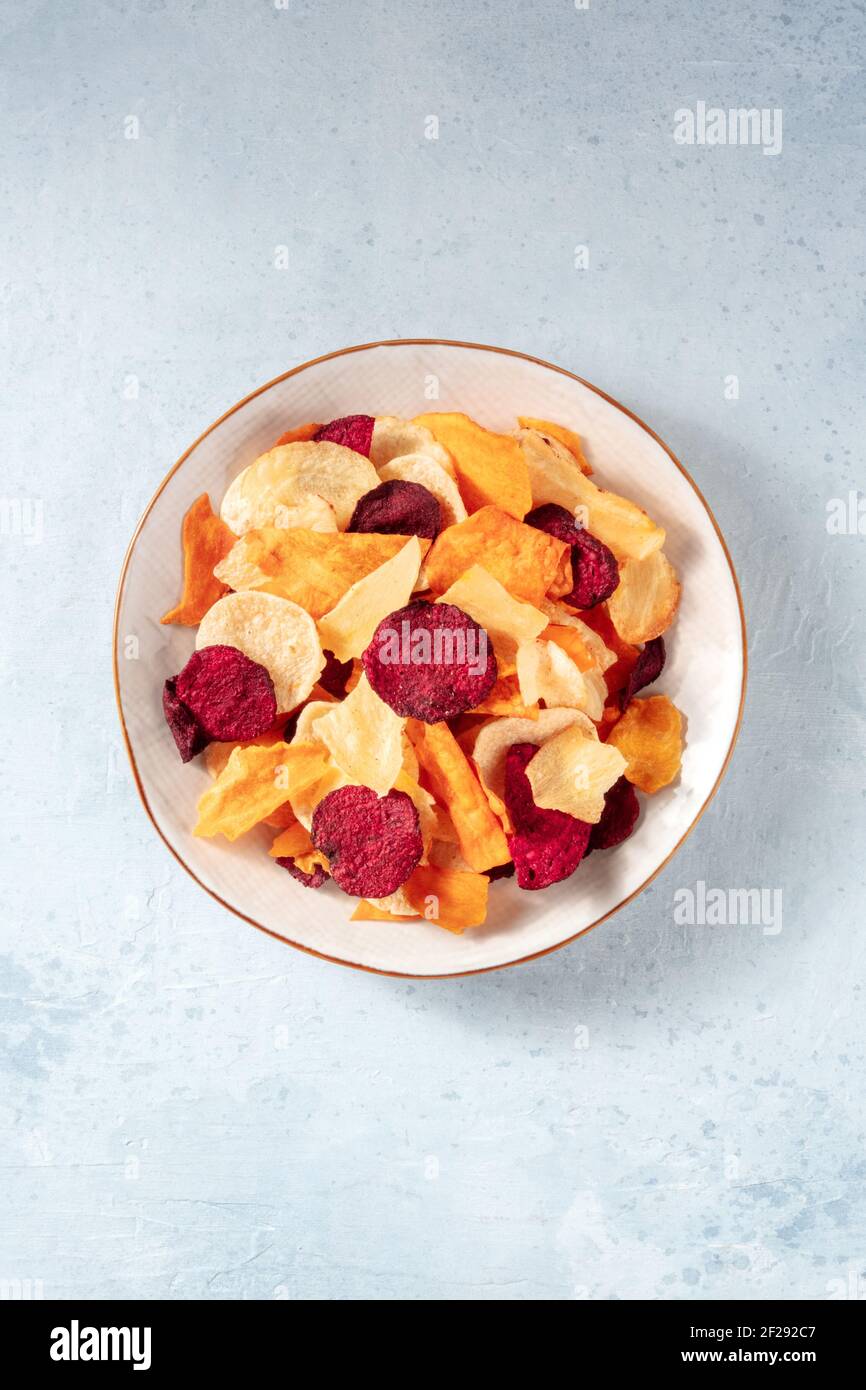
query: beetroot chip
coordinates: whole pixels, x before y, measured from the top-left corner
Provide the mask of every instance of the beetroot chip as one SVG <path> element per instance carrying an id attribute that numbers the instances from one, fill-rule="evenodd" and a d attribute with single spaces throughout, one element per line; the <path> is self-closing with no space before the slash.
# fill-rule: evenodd
<path id="1" fill-rule="evenodd" d="M 310 874 L 300 869 L 297 865 L 294 858 L 290 856 L 276 857 L 275 863 L 286 869 L 299 883 L 308 888 L 313 889 L 320 888 L 330 876 L 318 863 Z"/>
<path id="2" fill-rule="evenodd" d="M 640 805 L 633 785 L 623 776 L 606 792 L 604 809 L 600 821 L 591 828 L 590 850 L 612 848 L 621 843 L 631 835 L 640 813 Z"/>
<path id="3" fill-rule="evenodd" d="M 664 668 L 666 657 L 664 639 L 660 636 L 645 643 L 632 670 L 624 695 L 623 702 L 626 706 L 636 693 L 656 680 Z"/>
<path id="4" fill-rule="evenodd" d="M 166 680 L 163 690 L 163 708 L 166 721 L 170 729 L 183 762 L 187 762 L 201 752 L 210 740 L 194 715 L 177 695 L 177 676 Z"/>
<path id="5" fill-rule="evenodd" d="M 543 809 L 536 806 L 525 768 L 538 750 L 535 744 L 524 743 L 512 745 L 506 756 L 505 803 L 515 830 L 507 836 L 508 847 L 515 864 L 518 887 L 529 890 L 540 890 L 569 877 L 577 868 L 588 846 L 592 826 L 561 811 Z"/>
<path id="6" fill-rule="evenodd" d="M 562 600 L 580 609 L 589 609 L 609 598 L 619 584 L 619 568 L 613 553 L 599 540 L 577 524 L 573 516 L 564 507 L 551 503 L 537 507 L 525 517 L 525 523 L 547 532 L 571 545 L 573 588 Z"/>
<path id="7" fill-rule="evenodd" d="M 455 604 L 416 601 L 382 619 L 362 657 L 365 671 L 373 691 L 401 717 L 413 717 L 428 723 L 451 719 L 482 702 L 497 679 L 497 661 L 486 631 Z"/>
<path id="8" fill-rule="evenodd" d="M 311 835 L 314 846 L 328 858 L 333 879 L 345 893 L 366 898 L 381 898 L 396 891 L 407 879 L 420 860 L 423 849 L 418 814 L 414 804 L 406 793 L 393 790 L 381 798 L 370 788 L 354 785 L 335 789 L 319 803 L 313 815 Z"/>
<path id="9" fill-rule="evenodd" d="M 346 685 L 353 668 L 353 663 L 351 659 L 345 662 L 340 662 L 331 651 L 325 650 L 325 665 L 317 680 L 320 686 L 339 700 L 345 697 L 346 691 Z"/>
<path id="10" fill-rule="evenodd" d="M 273 725 L 277 711 L 273 682 L 267 670 L 235 648 L 225 645 L 215 645 L 195 651 L 175 680 L 177 696 L 192 713 L 209 739 L 231 741 L 255 738 Z"/>
<path id="11" fill-rule="evenodd" d="M 351 449 L 369 458 L 375 418 L 368 415 L 351 415 L 333 420 L 321 427 L 314 437 L 315 442 L 328 441 Z"/>
<path id="12" fill-rule="evenodd" d="M 384 482 L 361 497 L 356 505 L 348 528 L 348 532 L 372 532 L 435 539 L 441 528 L 441 508 L 438 500 L 422 485 L 409 481 L 394 480 Z"/>

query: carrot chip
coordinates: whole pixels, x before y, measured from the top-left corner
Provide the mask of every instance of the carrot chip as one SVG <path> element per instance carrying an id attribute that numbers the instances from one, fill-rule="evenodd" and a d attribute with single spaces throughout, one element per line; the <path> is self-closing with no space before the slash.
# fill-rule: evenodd
<path id="1" fill-rule="evenodd" d="M 471 868 L 478 872 L 508 862 L 510 857 L 501 824 L 495 815 L 480 783 L 468 760 L 445 723 L 427 724 L 410 719 L 407 728 L 422 768 L 437 799 L 448 811 L 458 836 L 461 852 Z"/>
<path id="2" fill-rule="evenodd" d="M 206 493 L 195 500 L 185 515 L 182 525 L 183 567 L 183 591 L 179 603 L 161 618 L 161 624 L 197 625 L 211 606 L 227 591 L 225 584 L 215 577 L 214 569 L 231 550 L 237 539 L 233 533 L 212 510 L 209 498 Z"/>

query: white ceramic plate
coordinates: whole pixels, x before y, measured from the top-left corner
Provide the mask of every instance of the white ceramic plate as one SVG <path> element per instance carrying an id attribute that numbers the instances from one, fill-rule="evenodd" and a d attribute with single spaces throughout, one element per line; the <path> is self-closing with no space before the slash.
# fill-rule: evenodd
<path id="1" fill-rule="evenodd" d="M 719 528 L 698 489 L 665 445 L 627 410 L 585 382 L 550 364 L 502 349 L 440 341 L 402 341 L 351 348 L 299 366 L 241 401 L 206 431 L 164 479 L 137 526 L 121 574 L 115 619 L 114 654 L 118 706 L 136 782 L 148 815 L 168 847 L 198 883 L 238 916 L 295 946 L 352 966 L 403 975 L 437 976 L 481 971 L 526 960 L 565 944 L 609 916 L 647 885 L 688 835 L 720 782 L 735 741 L 744 696 L 746 653 L 742 607 L 735 575 Z M 559 421 L 580 433 L 600 483 L 640 503 L 667 531 L 666 551 L 684 583 L 681 606 L 668 643 L 668 663 L 657 689 L 671 697 L 687 717 L 687 737 L 681 777 L 644 803 L 635 834 L 614 852 L 593 854 L 572 879 L 541 893 L 522 893 L 512 881 L 497 882 L 490 892 L 490 916 L 486 925 L 457 937 L 429 923 L 355 923 L 348 920 L 355 903 L 330 884 L 315 893 L 303 889 L 266 856 L 272 833 L 261 827 L 236 843 L 192 838 L 195 802 L 210 780 L 202 766 L 181 764 L 162 717 L 162 682 L 181 668 L 194 647 L 194 629 L 161 626 L 158 617 L 176 602 L 181 580 L 180 525 L 190 502 L 207 490 L 216 509 L 230 480 L 290 426 L 359 412 L 410 417 L 428 410 L 463 410 L 496 431 L 515 428 L 517 414 Z"/>

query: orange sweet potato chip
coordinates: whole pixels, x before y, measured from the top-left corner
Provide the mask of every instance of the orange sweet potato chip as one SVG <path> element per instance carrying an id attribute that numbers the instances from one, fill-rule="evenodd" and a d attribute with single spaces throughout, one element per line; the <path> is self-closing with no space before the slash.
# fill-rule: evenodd
<path id="1" fill-rule="evenodd" d="M 501 824 L 493 813 L 486 795 L 466 756 L 445 723 L 426 724 L 410 718 L 407 722 L 407 731 L 433 794 L 449 813 L 457 833 L 462 856 L 472 869 L 479 872 L 510 861 L 510 856 Z"/>
<path id="2" fill-rule="evenodd" d="M 309 833 L 303 825 L 296 821 L 292 825 L 284 830 L 274 841 L 269 850 L 269 855 L 276 858 L 283 857 L 291 857 L 303 872 L 311 874 L 316 866 L 329 870 L 329 864 L 325 855 L 313 846 Z"/>
<path id="3" fill-rule="evenodd" d="M 428 865 L 418 865 L 404 885 L 404 892 L 409 902 L 425 920 L 433 922 L 454 934 L 461 934 L 465 929 L 482 924 L 486 918 L 489 881 L 484 873 L 473 873 Z"/>
<path id="4" fill-rule="evenodd" d="M 472 512 L 493 503 L 519 520 L 532 508 L 532 498 L 528 470 L 519 444 L 514 438 L 489 431 L 463 413 L 432 413 L 417 417 L 414 423 L 430 430 L 436 440 L 449 451 L 454 460 L 459 488 L 467 509 Z"/>
<path id="5" fill-rule="evenodd" d="M 581 672 L 597 669 L 597 662 L 595 657 L 577 629 L 556 624 L 549 624 L 542 634 L 542 639 L 554 642 L 565 651 Z"/>
<path id="6" fill-rule="evenodd" d="M 537 702 L 526 706 L 520 692 L 517 674 L 510 674 L 498 679 L 485 699 L 468 713 L 518 717 L 534 719 L 538 719 L 539 707 Z"/>
<path id="7" fill-rule="evenodd" d="M 593 471 L 583 453 L 581 437 L 568 428 L 551 421 L 528 417 L 518 417 L 518 422 L 521 428 L 531 429 L 556 440 L 569 450 L 576 460 L 584 474 L 589 475 Z"/>
<path id="8" fill-rule="evenodd" d="M 272 815 L 265 817 L 263 824 L 278 831 L 286 830 L 297 823 L 291 804 L 287 801 L 276 809 Z"/>
<path id="9" fill-rule="evenodd" d="M 209 774 L 215 778 L 222 772 L 235 748 L 248 746 L 252 744 L 271 745 L 281 741 L 288 716 L 281 715 L 270 728 L 256 738 L 249 740 L 222 742 L 216 740 L 208 744 L 204 751 L 204 763 Z"/>
<path id="10" fill-rule="evenodd" d="M 353 921 L 387 921 L 396 923 L 413 922 L 418 920 L 417 915 L 398 914 L 392 913 L 362 898 L 358 903 L 350 918 Z"/>
<path id="11" fill-rule="evenodd" d="M 645 793 L 654 793 L 674 780 L 681 767 L 683 745 L 681 713 L 666 695 L 632 699 L 622 716 L 614 726 L 607 739 L 608 745 L 616 747 L 627 760 L 624 776 Z"/>
<path id="12" fill-rule="evenodd" d="M 373 533 L 318 532 L 302 528 L 292 529 L 269 527 L 248 532 L 236 542 L 221 571 L 221 575 L 232 588 L 261 590 L 294 601 L 316 619 L 331 611 L 352 586 L 399 553 L 406 544 L 407 537 Z M 426 552 L 430 541 L 420 540 L 422 552 Z"/>
<path id="13" fill-rule="evenodd" d="M 438 594 L 443 593 L 470 567 L 477 564 L 484 568 L 508 590 L 512 597 L 524 600 L 538 607 L 556 578 L 562 556 L 571 551 L 566 543 L 518 520 L 497 506 L 483 506 L 466 520 L 441 532 L 431 548 L 425 562 L 425 574 L 431 590 Z"/>
<path id="14" fill-rule="evenodd" d="M 229 840 L 233 840 L 273 813 L 293 795 L 304 790 L 323 776 L 328 765 L 328 751 L 322 744 L 287 744 L 280 742 L 270 745 L 250 745 L 233 750 L 227 764 L 214 783 L 198 801 L 198 821 L 193 833 L 202 837 L 211 837 L 221 833 Z"/>
<path id="15" fill-rule="evenodd" d="M 580 616 L 584 623 L 594 631 L 611 651 L 615 653 L 617 660 L 604 673 L 609 695 L 615 695 L 626 686 L 639 654 L 638 648 L 623 641 L 615 629 L 608 613 L 606 604 L 602 604 L 592 609 L 581 612 Z"/>
<path id="16" fill-rule="evenodd" d="M 214 568 L 231 550 L 237 538 L 212 510 L 208 493 L 199 496 L 185 514 L 182 525 L 183 567 L 183 590 L 179 603 L 161 618 L 161 623 L 196 626 L 208 610 L 227 590 L 226 585 L 213 575 Z"/>
<path id="17" fill-rule="evenodd" d="M 312 440 L 322 427 L 320 422 L 309 422 L 287 431 L 276 440 L 273 448 L 295 442 L 304 442 Z"/>

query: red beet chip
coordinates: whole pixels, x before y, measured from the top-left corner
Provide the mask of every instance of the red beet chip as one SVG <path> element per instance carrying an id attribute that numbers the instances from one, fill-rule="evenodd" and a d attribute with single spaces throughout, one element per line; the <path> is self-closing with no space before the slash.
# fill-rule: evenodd
<path id="1" fill-rule="evenodd" d="M 325 650 L 325 665 L 319 676 L 318 683 L 338 700 L 343 698 L 346 693 L 346 685 L 353 668 L 353 663 L 351 659 L 345 662 L 340 662 L 331 651 Z"/>
<path id="2" fill-rule="evenodd" d="M 314 846 L 328 857 L 332 878 L 345 893 L 366 898 L 380 898 L 394 892 L 405 882 L 419 862 L 423 849 L 417 809 L 408 794 L 393 789 L 381 798 L 372 789 L 353 785 L 330 792 L 317 806 L 312 819 L 311 836 Z"/>
<path id="3" fill-rule="evenodd" d="M 251 739 L 266 731 L 275 721 L 277 710 L 273 683 L 267 670 L 235 648 L 225 645 L 213 645 L 196 651 L 176 678 L 177 695 L 195 717 L 209 739 L 224 741 Z"/>
<path id="4" fill-rule="evenodd" d="M 613 553 L 599 540 L 577 524 L 573 516 L 564 507 L 550 503 L 536 508 L 525 517 L 525 523 L 547 532 L 571 545 L 573 588 L 562 600 L 580 609 L 589 609 L 609 598 L 619 584 L 619 568 Z"/>
<path id="5" fill-rule="evenodd" d="M 525 768 L 537 751 L 536 745 L 523 743 L 512 745 L 506 756 L 505 801 L 515 831 L 506 838 L 515 865 L 518 887 L 529 890 L 543 889 L 570 876 L 577 868 L 587 848 L 592 826 L 561 811 L 541 809 L 535 804 Z"/>
<path id="6" fill-rule="evenodd" d="M 538 506 L 525 516 L 524 523 L 546 532 L 571 545 L 576 544 L 581 529 L 571 512 L 561 505 L 549 503 Z"/>
<path id="7" fill-rule="evenodd" d="M 482 702 L 497 678 L 497 661 L 486 631 L 456 605 L 418 601 L 396 611 L 381 621 L 363 655 L 363 664 L 371 687 L 400 717 L 413 717 L 429 723 L 450 719 Z"/>
<path id="8" fill-rule="evenodd" d="M 660 636 L 647 642 L 640 653 L 630 675 L 629 681 L 624 693 L 623 704 L 627 705 L 636 693 L 656 680 L 664 668 L 666 657 L 664 639 Z"/>
<path id="9" fill-rule="evenodd" d="M 318 864 L 314 866 L 312 873 L 308 873 L 300 869 L 297 865 L 294 858 L 290 856 L 276 857 L 275 863 L 286 869 L 300 884 L 311 889 L 318 889 L 329 878 L 329 874 Z"/>
<path id="10" fill-rule="evenodd" d="M 621 843 L 631 835 L 640 813 L 640 804 L 633 785 L 623 776 L 606 792 L 604 809 L 600 821 L 591 828 L 590 850 L 612 848 Z"/>
<path id="11" fill-rule="evenodd" d="M 435 539 L 441 528 L 441 508 L 438 500 L 422 485 L 409 481 L 393 480 L 382 483 L 360 498 L 356 505 L 348 528 L 349 532 L 393 534 Z"/>
<path id="12" fill-rule="evenodd" d="M 186 763 L 203 750 L 210 741 L 194 715 L 180 699 L 177 693 L 177 676 L 166 680 L 163 690 L 163 708 L 166 721 L 171 732 L 183 762 Z"/>
<path id="13" fill-rule="evenodd" d="M 375 418 L 367 415 L 351 415 L 333 420 L 321 427 L 314 437 L 315 442 L 327 441 L 335 443 L 351 449 L 369 458 Z"/>

